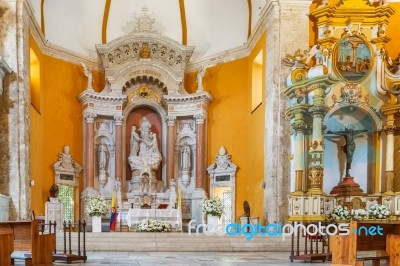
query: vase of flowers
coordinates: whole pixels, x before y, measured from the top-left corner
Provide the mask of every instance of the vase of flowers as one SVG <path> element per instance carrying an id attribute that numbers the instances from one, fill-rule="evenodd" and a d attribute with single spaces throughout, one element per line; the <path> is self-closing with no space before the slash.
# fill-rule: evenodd
<path id="1" fill-rule="evenodd" d="M 141 221 L 137 228 L 139 232 L 169 232 L 173 229 L 172 228 L 169 222 L 163 220 L 153 219 L 146 219 L 142 221 Z"/>
<path id="2" fill-rule="evenodd" d="M 207 221 L 208 227 L 209 225 L 208 231 L 212 232 L 216 232 L 219 223 L 219 219 L 221 216 L 223 212 L 223 204 L 221 199 L 219 198 L 210 199 L 204 198 L 202 204 L 202 212 L 206 214 L 207 214 Z"/>
<path id="3" fill-rule="evenodd" d="M 355 209 L 351 211 L 351 216 L 353 220 L 359 221 L 364 220 L 365 217 L 367 217 L 368 213 L 365 209 Z"/>
<path id="4" fill-rule="evenodd" d="M 346 208 L 348 207 L 344 207 L 341 205 L 335 206 L 330 215 L 331 219 L 331 220 L 336 221 L 342 221 L 349 220 L 350 218 L 350 211 Z"/>
<path id="5" fill-rule="evenodd" d="M 386 205 L 374 204 L 373 204 L 369 207 L 368 212 L 368 216 L 369 218 L 378 219 L 386 219 L 389 217 L 390 213 L 389 209 Z"/>
<path id="6" fill-rule="evenodd" d="M 86 200 L 86 207 L 85 211 L 91 218 L 92 216 L 92 232 L 101 232 L 101 217 L 106 215 L 109 211 L 110 210 L 110 206 L 109 202 L 99 195 L 95 196 L 93 195 L 89 195 Z"/>

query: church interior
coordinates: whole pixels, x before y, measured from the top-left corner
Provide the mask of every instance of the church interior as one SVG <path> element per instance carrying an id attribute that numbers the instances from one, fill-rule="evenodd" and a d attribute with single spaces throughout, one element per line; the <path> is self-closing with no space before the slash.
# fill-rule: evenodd
<path id="1" fill-rule="evenodd" d="M 398 30 L 400 19 L 400 1 L 394 0 L 162 0 L 112 0 L 10 0 L 0 2 L 0 202 L 0 221 L 32 220 L 32 214 L 45 220 L 71 221 L 86 220 L 92 225 L 87 209 L 88 197 L 101 195 L 120 216 L 117 227 L 139 223 L 142 216 L 153 210 L 160 218 L 173 219 L 175 230 L 190 231 L 190 222 L 196 226 L 207 222 L 201 206 L 205 198 L 220 198 L 224 207 L 218 223 L 225 225 L 246 221 L 256 224 L 327 221 L 337 207 L 342 206 L 349 210 L 368 209 L 376 203 L 386 206 L 393 220 L 400 217 L 400 138 L 398 127 L 400 121 L 400 37 Z M 103 218 L 103 226 L 113 218 L 110 210 Z"/>

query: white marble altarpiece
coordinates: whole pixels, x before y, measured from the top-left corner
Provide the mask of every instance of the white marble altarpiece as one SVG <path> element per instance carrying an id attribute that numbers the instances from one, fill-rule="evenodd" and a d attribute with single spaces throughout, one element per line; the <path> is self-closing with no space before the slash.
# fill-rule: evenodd
<path id="1" fill-rule="evenodd" d="M 168 204 L 168 208 L 176 208 L 178 189 L 181 195 L 182 217 L 189 220 L 193 217 L 201 217 L 200 203 L 205 194 L 206 167 L 205 148 L 206 127 L 205 123 L 211 98 L 210 94 L 202 90 L 201 84 L 195 94 L 188 94 L 183 86 L 183 80 L 186 66 L 195 48 L 185 46 L 156 32 L 155 28 L 150 25 L 141 25 L 140 23 L 154 23 L 154 20 L 138 20 L 134 31 L 128 35 L 120 37 L 106 44 L 95 45 L 105 71 L 106 85 L 101 92 L 95 92 L 92 88 L 91 70 L 84 66 L 85 74 L 88 78 L 88 86 L 79 97 L 82 105 L 84 120 L 84 170 L 85 187 L 81 197 L 99 193 L 110 200 L 113 190 L 117 192 L 118 209 L 140 208 L 146 205 L 154 209 L 161 204 Z M 159 118 L 160 131 L 156 132 L 152 123 L 148 117 L 136 112 L 141 108 L 151 109 Z M 133 126 L 127 126 L 127 120 L 131 113 L 141 117 Z M 161 180 L 157 179 L 156 171 L 161 171 Z M 153 30 L 140 31 L 144 28 Z"/>

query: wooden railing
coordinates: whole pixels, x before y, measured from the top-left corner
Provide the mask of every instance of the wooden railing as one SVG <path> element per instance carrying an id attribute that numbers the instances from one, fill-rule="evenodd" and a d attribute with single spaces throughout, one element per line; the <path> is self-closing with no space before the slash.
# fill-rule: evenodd
<path id="1" fill-rule="evenodd" d="M 322 235 L 318 233 L 318 229 L 313 228 L 315 227 L 310 227 L 309 235 L 302 229 L 297 230 L 297 233 L 295 229 L 291 239 L 291 252 L 290 259 L 292 263 L 295 260 L 300 260 L 308 262 L 319 260 L 324 262 L 331 259 L 331 254 L 329 240 L 329 234 Z M 310 224 L 314 224 L 318 227 L 320 223 L 316 222 L 314 223 L 296 222 L 303 224 L 307 228 Z M 321 222 L 321 226 L 326 226 L 330 223 L 326 222 Z M 295 222 L 292 223 L 293 228 L 295 228 Z M 304 249 L 301 247 L 304 242 Z"/>

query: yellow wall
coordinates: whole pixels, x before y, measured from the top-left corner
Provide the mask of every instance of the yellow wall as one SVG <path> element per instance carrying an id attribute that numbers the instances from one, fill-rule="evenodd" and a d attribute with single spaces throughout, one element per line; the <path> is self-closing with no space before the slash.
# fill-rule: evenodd
<path id="1" fill-rule="evenodd" d="M 76 162 L 82 165 L 83 130 L 82 125 L 82 109 L 77 97 L 84 89 L 87 84 L 87 78 L 84 76 L 82 66 L 56 59 L 42 54 L 31 36 L 30 41 L 31 47 L 35 52 L 39 59 L 41 67 L 41 114 L 39 114 L 31 107 L 31 178 L 35 180 L 35 185 L 32 189 L 32 208 L 36 214 L 44 213 L 44 205 L 49 195 L 49 190 L 54 181 L 54 173 L 52 166 L 58 159 L 58 155 L 63 149 L 64 145 L 69 145 L 71 154 L 73 155 Z M 104 87 L 104 74 L 93 72 L 94 83 L 93 85 L 96 91 Z M 81 183 L 80 187 L 82 190 L 82 174 L 81 172 Z"/>
<path id="2" fill-rule="evenodd" d="M 389 19 L 389 25 L 387 29 L 386 34 L 391 40 L 386 46 L 387 51 L 388 50 L 389 54 L 393 59 L 397 57 L 400 52 L 400 36 L 399 32 L 400 18 L 400 3 L 390 3 L 390 7 L 391 5 L 395 10 L 396 11 L 394 15 Z"/>
<path id="3" fill-rule="evenodd" d="M 212 67 L 207 70 L 203 80 L 205 90 L 211 93 L 213 100 L 209 108 L 209 115 L 207 123 L 208 130 L 207 143 L 207 149 L 208 165 L 212 164 L 221 146 L 225 147 L 228 153 L 232 155 L 232 161 L 239 166 L 236 182 L 236 216 L 244 215 L 243 206 L 243 201 L 247 200 L 250 204 L 252 216 L 256 216 L 263 217 L 263 191 L 260 186 L 263 180 L 264 163 L 264 112 L 265 108 L 264 103 L 251 114 L 251 72 L 253 60 L 261 49 L 265 46 L 265 35 L 262 35 L 261 39 L 248 57 Z M 209 178 L 207 178 L 207 185 L 209 185 Z M 195 81 L 193 76 L 188 77 Z M 187 89 L 191 91 L 193 86 Z M 265 88 L 265 77 L 263 83 Z"/>

